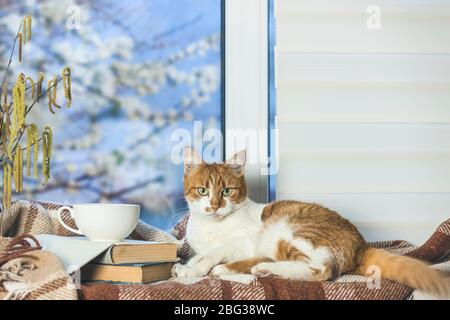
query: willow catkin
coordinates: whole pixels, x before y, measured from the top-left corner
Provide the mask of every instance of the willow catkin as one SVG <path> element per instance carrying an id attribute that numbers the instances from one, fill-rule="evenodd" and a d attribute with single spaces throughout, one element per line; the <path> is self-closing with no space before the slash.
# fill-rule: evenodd
<path id="1" fill-rule="evenodd" d="M 8 186 L 7 194 L 7 198 L 8 208 L 11 204 L 12 186 L 12 167 L 10 163 L 9 162 L 7 166 L 8 170 L 7 174 L 8 180 L 8 181 L 7 188 Z"/>
<path id="2" fill-rule="evenodd" d="M 53 106 L 57 108 L 62 108 L 56 103 L 57 97 L 57 90 L 58 80 L 56 76 L 55 76 L 53 80 L 52 97 L 52 102 Z"/>
<path id="3" fill-rule="evenodd" d="M 6 163 L 3 167 L 3 196 L 2 202 L 5 210 L 6 207 L 7 208 L 7 173 L 8 169 Z"/>
<path id="4" fill-rule="evenodd" d="M 61 108 L 56 102 L 57 96 L 57 84 L 58 82 L 57 77 L 54 77 L 54 78 L 48 81 L 48 86 L 47 91 L 48 89 L 48 107 L 50 111 L 50 112 L 54 114 L 55 112 L 52 107 Z"/>
<path id="5" fill-rule="evenodd" d="M 25 44 L 27 39 L 27 18 L 25 17 L 24 16 L 22 24 L 23 40 L 23 44 Z"/>
<path id="6" fill-rule="evenodd" d="M 42 134 L 42 152 L 43 156 L 42 163 L 42 174 L 44 178 L 44 184 L 48 183 L 47 182 L 50 177 L 50 161 L 52 153 L 52 131 L 50 127 L 46 126 Z"/>
<path id="7" fill-rule="evenodd" d="M 64 89 L 64 94 L 67 101 L 67 107 L 70 107 L 72 102 L 71 87 L 71 72 L 70 67 L 66 66 L 63 70 L 62 73 L 62 77 Z"/>
<path id="8" fill-rule="evenodd" d="M 32 133 L 32 129 L 30 125 L 27 129 L 26 146 L 26 175 L 29 176 L 31 175 L 31 148 L 33 141 Z"/>
<path id="9" fill-rule="evenodd" d="M 31 156 L 32 146 L 33 148 L 33 165 L 34 177 L 37 177 L 37 159 L 38 151 L 37 130 L 37 126 L 36 124 L 32 124 L 27 127 L 27 135 L 26 158 L 26 174 L 27 176 L 31 176 L 31 167 L 32 161 Z"/>
<path id="10" fill-rule="evenodd" d="M 27 18 L 27 37 L 28 35 L 27 40 L 30 41 L 31 39 L 31 33 L 32 19 L 31 15 L 28 15 Z"/>
<path id="11" fill-rule="evenodd" d="M 22 149 L 20 145 L 18 145 L 14 154 L 13 161 L 13 172 L 15 188 L 16 193 L 21 192 L 22 192 L 23 188 L 23 156 Z"/>
<path id="12" fill-rule="evenodd" d="M 7 150 L 8 156 L 10 158 L 12 158 L 12 151 L 14 143 L 18 135 L 19 130 L 24 127 L 25 121 L 25 77 L 22 72 L 19 76 L 17 81 L 13 89 L 13 120 L 11 125 L 9 142 Z"/>
<path id="13" fill-rule="evenodd" d="M 22 50 L 23 52 L 22 43 L 22 37 L 23 39 L 22 33 L 19 33 L 18 38 L 18 44 L 19 46 L 18 53 L 19 51 L 18 55 L 19 61 L 21 64 L 22 60 Z"/>
<path id="14" fill-rule="evenodd" d="M 8 162 L 3 168 L 3 204 L 5 209 L 9 208 L 11 203 L 11 172 L 12 172 L 10 163 Z"/>
<path id="15" fill-rule="evenodd" d="M 25 96 L 26 86 L 25 88 L 26 79 L 25 75 L 22 73 L 20 73 L 16 83 L 16 86 L 19 90 L 19 102 L 17 112 L 17 124 L 18 128 L 20 128 L 24 127 L 25 123 Z"/>
<path id="16" fill-rule="evenodd" d="M 15 188 L 16 193 L 19 192 L 19 184 L 18 169 L 18 152 L 15 152 L 13 156 L 13 176 Z"/>
<path id="17" fill-rule="evenodd" d="M 38 149 L 39 145 L 38 141 L 38 137 L 37 126 L 36 129 L 34 133 L 34 141 L 35 141 L 33 145 L 33 168 L 34 178 L 38 179 Z"/>
<path id="18" fill-rule="evenodd" d="M 31 93 L 32 91 L 31 96 L 33 100 L 35 97 L 36 90 L 35 85 L 35 84 L 34 80 L 30 77 L 26 77 L 26 83 L 29 82 L 30 82 L 31 86 Z"/>
<path id="19" fill-rule="evenodd" d="M 52 101 L 54 105 L 56 104 L 57 92 L 57 77 L 54 77 L 52 87 Z"/>
<path id="20" fill-rule="evenodd" d="M 53 80 L 48 80 L 48 86 L 47 90 L 48 100 L 48 108 L 51 113 L 54 114 L 55 112 L 52 107 L 53 107 L 52 96 L 53 98 L 52 93 L 51 91 L 53 83 Z"/>
<path id="21" fill-rule="evenodd" d="M 11 159 L 12 155 L 12 149 L 13 145 L 18 133 L 18 112 L 20 101 L 20 90 L 16 85 L 13 89 L 13 108 L 12 112 L 13 118 L 10 127 L 10 136 L 8 148 L 8 155 Z"/>
<path id="22" fill-rule="evenodd" d="M 9 104 L 6 104 L 4 107 L 4 125 L 6 137 L 9 138 L 10 134 L 11 121 L 10 117 L 10 113 Z"/>
<path id="23" fill-rule="evenodd" d="M 42 87 L 43 81 L 45 76 L 44 73 L 40 72 L 39 75 L 37 82 L 37 102 L 39 102 L 42 94 Z"/>

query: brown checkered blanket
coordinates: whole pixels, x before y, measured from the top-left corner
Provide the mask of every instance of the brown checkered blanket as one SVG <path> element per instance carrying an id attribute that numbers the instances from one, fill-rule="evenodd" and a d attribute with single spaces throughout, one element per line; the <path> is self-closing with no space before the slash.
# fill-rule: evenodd
<path id="1" fill-rule="evenodd" d="M 199 278 L 173 278 L 166 281 L 150 284 L 128 284 L 84 283 L 78 291 L 78 299 L 180 299 L 184 300 L 193 299 L 233 299 L 237 300 L 248 299 L 326 299 L 330 300 L 343 299 L 395 299 L 430 298 L 418 291 L 413 293 L 410 288 L 388 280 L 383 280 L 377 285 L 363 276 L 345 275 L 332 282 L 306 282 L 280 279 L 272 277 L 256 277 L 252 275 L 224 275 Z M 60 235 L 73 236 L 70 232 L 59 226 L 56 216 L 56 210 L 61 206 L 56 204 L 21 201 L 15 204 L 5 213 L 3 229 L 9 237 L 27 233 L 31 234 L 50 233 Z M 416 247 L 404 241 L 389 241 L 373 243 L 373 246 L 384 248 L 393 253 L 415 257 L 432 263 L 434 267 L 445 272 L 450 272 L 450 219 L 441 224 L 427 242 L 420 247 Z M 50 298 L 61 299 L 73 298 L 74 288 L 69 286 L 65 294 L 43 295 L 38 295 L 34 292 L 46 292 L 51 288 L 56 293 L 55 284 L 51 285 L 51 276 L 41 277 L 39 285 L 34 282 L 30 282 L 28 288 L 19 297 L 31 299 L 42 298 Z M 130 238 L 156 241 L 171 239 L 171 235 L 140 222 Z M 185 229 L 189 216 L 185 215 L 171 233 L 179 239 L 184 239 Z M 187 257 L 189 250 L 188 244 L 184 242 L 179 251 L 180 257 Z M 74 226 L 74 223 L 68 214 L 62 218 L 68 224 Z M 2 296 L 1 288 L 5 290 L 0 276 L 0 299 Z M 0 245 L 0 257 L 3 249 Z"/>

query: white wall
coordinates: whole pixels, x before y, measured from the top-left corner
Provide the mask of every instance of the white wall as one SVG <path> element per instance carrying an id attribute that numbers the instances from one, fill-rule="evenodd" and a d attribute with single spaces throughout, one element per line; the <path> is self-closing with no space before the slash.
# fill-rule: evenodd
<path id="1" fill-rule="evenodd" d="M 276 64 L 277 116 L 280 133 L 280 169 L 277 179 L 277 198 L 319 202 L 339 212 L 356 223 L 370 241 L 399 237 L 418 243 L 426 239 L 438 224 L 450 216 L 450 1 L 418 0 L 376 1 L 381 13 L 381 29 L 369 30 L 366 23 L 370 15 L 365 11 L 375 2 L 363 0 L 277 0 L 275 9 L 277 34 Z"/>

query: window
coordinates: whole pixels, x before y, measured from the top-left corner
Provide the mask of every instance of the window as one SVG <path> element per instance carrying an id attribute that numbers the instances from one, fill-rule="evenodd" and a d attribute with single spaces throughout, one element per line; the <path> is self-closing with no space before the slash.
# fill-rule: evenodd
<path id="1" fill-rule="evenodd" d="M 375 6 L 372 1 L 332 0 L 324 1 L 285 0 L 276 2 L 277 56 L 276 67 L 277 89 L 277 116 L 280 134 L 279 172 L 276 183 L 277 199 L 294 199 L 320 203 L 337 211 L 354 222 L 369 240 L 400 238 L 418 242 L 423 241 L 437 225 L 449 216 L 450 192 L 449 140 L 450 128 L 449 84 L 450 78 L 450 43 L 447 39 L 450 32 L 450 6 L 447 1 L 433 0 L 401 1 L 381 1 Z"/>
<path id="2" fill-rule="evenodd" d="M 185 128 L 198 137 L 208 128 L 222 129 L 221 32 L 221 0 L 143 0 L 121 1 L 104 0 L 86 1 L 56 0 L 30 1 L 11 1 L 1 0 L 0 16 L 0 61 L 6 61 L 22 15 L 33 14 L 33 40 L 24 47 L 24 60 L 22 64 L 13 63 L 12 72 L 16 74 L 21 71 L 35 78 L 40 70 L 51 77 L 66 65 L 72 66 L 73 104 L 71 109 L 51 115 L 44 102 L 33 110 L 32 120 L 40 126 L 51 124 L 56 137 L 51 179 L 46 187 L 33 180 L 26 180 L 23 198 L 72 203 L 101 201 L 136 203 L 142 205 L 142 220 L 165 229 L 174 224 L 180 214 L 186 210 L 182 192 L 182 166 L 171 161 L 171 150 L 174 143 L 170 138 L 174 129 Z M 197 126 L 194 133 L 194 123 L 202 120 L 202 126 Z M 217 154 L 215 160 L 221 160 L 222 154 Z"/>

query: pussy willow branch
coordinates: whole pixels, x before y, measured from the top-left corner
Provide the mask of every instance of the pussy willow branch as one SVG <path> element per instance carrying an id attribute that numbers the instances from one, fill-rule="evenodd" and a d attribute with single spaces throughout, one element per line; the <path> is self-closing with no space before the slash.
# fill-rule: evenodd
<path id="1" fill-rule="evenodd" d="M 56 84 L 62 80 L 62 78 L 58 78 L 57 81 L 41 93 L 41 95 L 36 98 L 33 102 L 27 109 L 25 113 L 25 117 L 28 114 L 37 102 L 39 100 L 48 93 L 49 90 L 53 88 Z M 25 129 L 21 129 L 19 135 L 15 140 L 15 144 L 12 150 L 12 153 L 14 153 L 17 147 L 17 146 L 21 139 L 25 131 Z M 2 166 L 5 162 L 4 160 L 5 154 L 1 154 L 3 155 L 0 158 L 0 166 Z M 38 141 L 41 140 L 40 138 Z M 11 109 L 10 112 L 12 112 Z M 23 149 L 24 150 L 27 148 Z"/>
<path id="2" fill-rule="evenodd" d="M 5 71 L 2 82 L 2 87 L 6 80 L 7 76 L 11 66 L 13 54 L 14 54 L 15 48 L 20 31 L 22 27 L 22 25 L 21 23 L 17 32 L 10 55 L 8 63 L 6 68 Z M 3 111 L 0 105 L 0 109 L 3 113 Z"/>
<path id="3" fill-rule="evenodd" d="M 36 140 L 37 141 L 31 144 L 30 143 L 30 147 L 31 147 L 40 142 L 44 139 L 42 138 L 40 138 Z M 22 152 L 23 151 L 27 150 L 27 147 L 23 147 L 25 148 L 22 148 Z"/>
<path id="4" fill-rule="evenodd" d="M 49 87 L 41 93 L 41 95 L 34 100 L 32 104 L 28 107 L 25 113 L 25 118 L 31 110 L 38 101 L 39 100 L 48 93 L 48 91 L 52 89 L 53 87 L 57 85 L 57 83 L 61 81 L 62 79 L 63 78 L 59 78 L 58 80 Z M 25 131 L 26 130 L 21 130 L 19 137 L 17 138 L 14 146 L 13 150 L 14 152 L 16 148 Z"/>
<path id="5" fill-rule="evenodd" d="M 40 96 L 36 97 L 34 101 L 32 103 L 27 109 L 25 113 L 25 116 L 30 112 L 32 107 L 39 101 L 41 100 L 41 98 L 47 94 L 49 90 L 59 83 L 62 79 L 63 78 L 58 78 L 57 81 L 48 88 L 42 92 Z M 12 107 L 13 103 L 11 101 L 9 104 L 9 113 L 10 117 L 13 111 L 11 107 Z M 28 87 L 27 89 L 26 87 L 26 91 L 31 88 L 32 87 Z"/>
<path id="6" fill-rule="evenodd" d="M 48 93 L 48 91 L 58 84 L 62 79 L 63 78 L 57 78 L 56 82 L 55 82 L 49 87 L 41 93 L 41 95 L 36 98 L 26 111 L 25 114 L 25 116 L 29 113 L 35 104 L 44 96 Z"/>
<path id="7" fill-rule="evenodd" d="M 2 87 L 6 80 L 11 65 L 17 41 L 19 37 L 20 31 L 22 27 L 21 23 L 16 34 L 10 54 L 9 59 L 3 78 L 2 83 Z M 42 92 L 40 96 L 38 96 L 28 108 L 25 113 L 25 116 L 30 112 L 33 107 L 41 98 L 47 94 L 49 90 L 56 86 L 58 82 L 59 82 L 63 79 L 59 77 L 55 83 L 54 83 L 48 88 Z M 23 135 L 25 130 L 21 130 L 19 137 L 16 139 L 15 144 L 12 151 L 14 153 L 16 149 L 19 142 Z M 0 166 L 4 165 L 4 160 L 5 154 L 0 157 Z M 3 129 L 3 120 L 0 127 L 0 133 Z M 13 108 L 9 108 L 10 116 Z M 3 110 L 0 104 L 0 110 L 3 114 Z M 30 89 L 32 87 L 28 87 L 26 90 Z M 12 104 L 9 105 L 12 106 Z"/>
<path id="8" fill-rule="evenodd" d="M 44 139 L 40 138 L 37 141 L 31 144 L 30 143 L 30 148 L 36 144 L 37 143 L 41 142 Z M 0 165 L 1 168 L 7 161 L 5 160 L 1 160 Z M 22 148 L 22 152 L 23 151 L 27 150 L 27 147 L 23 147 L 25 148 Z M 2 154 L 2 158 L 0 158 L 1 159 L 3 159 L 3 155 Z"/>

